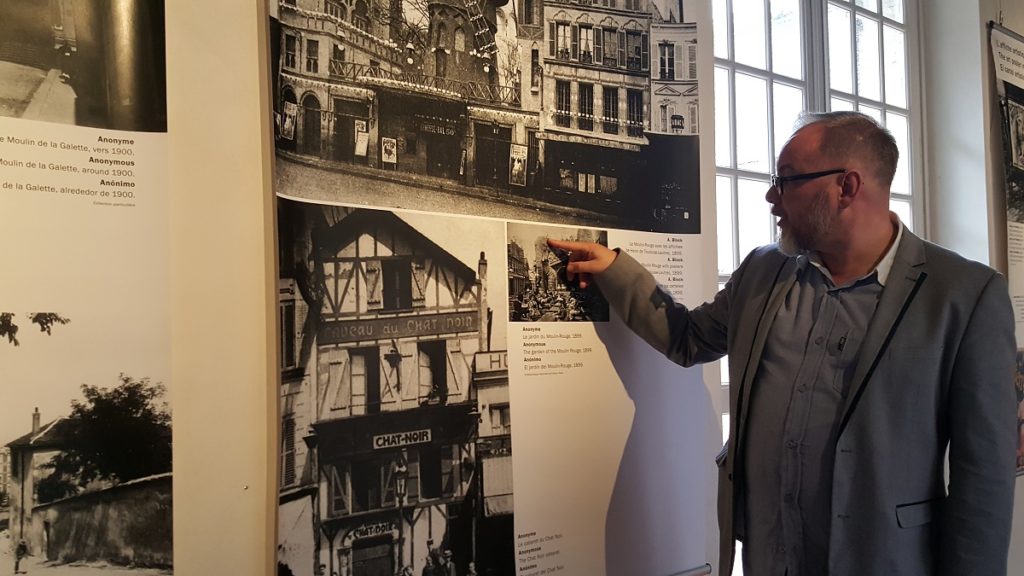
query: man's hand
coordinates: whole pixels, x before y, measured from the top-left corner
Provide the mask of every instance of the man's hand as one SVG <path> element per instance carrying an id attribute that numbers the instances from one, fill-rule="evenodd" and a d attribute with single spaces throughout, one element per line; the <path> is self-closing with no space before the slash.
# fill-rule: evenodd
<path id="1" fill-rule="evenodd" d="M 617 256 L 617 252 L 597 243 L 564 241 L 550 238 L 546 241 L 549 246 L 557 251 L 568 253 L 569 261 L 566 268 L 568 281 L 572 281 L 577 277 L 580 288 L 586 288 L 592 283 L 593 275 L 601 273 L 608 268 Z"/>

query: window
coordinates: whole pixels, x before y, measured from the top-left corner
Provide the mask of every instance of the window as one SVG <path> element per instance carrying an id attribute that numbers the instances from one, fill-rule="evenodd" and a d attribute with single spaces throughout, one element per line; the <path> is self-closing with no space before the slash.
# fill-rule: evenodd
<path id="1" fill-rule="evenodd" d="M 454 47 L 456 51 L 462 52 L 466 52 L 466 38 L 465 33 L 461 27 L 456 28 L 454 35 Z"/>
<path id="2" fill-rule="evenodd" d="M 325 0 L 325 9 L 327 14 L 341 20 L 345 20 L 347 15 L 344 5 L 332 0 Z"/>
<path id="3" fill-rule="evenodd" d="M 441 446 L 426 446 L 419 449 L 418 454 L 420 466 L 420 491 L 423 499 L 430 499 L 454 496 L 457 492 L 459 480 L 458 470 L 460 461 L 453 457 L 458 447 L 450 445 Z"/>
<path id="4" fill-rule="evenodd" d="M 330 466 L 330 492 L 331 514 L 334 516 L 344 515 L 348 514 L 350 510 L 349 503 L 349 485 L 348 480 L 347 467 L 341 466 Z"/>
<path id="5" fill-rule="evenodd" d="M 556 23 L 555 29 L 556 31 L 556 52 L 555 56 L 559 59 L 564 60 L 568 60 L 570 57 L 571 42 L 570 37 L 570 26 L 566 23 Z"/>
<path id="6" fill-rule="evenodd" d="M 336 410 L 345 409 L 354 414 L 377 413 L 380 408 L 380 367 L 379 348 L 370 348 L 354 349 L 350 351 L 347 365 L 341 361 L 329 363 L 329 384 L 335 390 L 332 408 Z"/>
<path id="7" fill-rule="evenodd" d="M 618 89 L 614 87 L 603 87 L 603 131 L 608 134 L 618 134 L 618 120 L 619 116 L 618 109 Z"/>
<path id="8" fill-rule="evenodd" d="M 556 101 L 555 122 L 556 126 L 571 127 L 571 118 L 570 103 L 571 95 L 569 81 L 556 80 Z"/>
<path id="9" fill-rule="evenodd" d="M 685 132 L 684 122 L 684 118 L 683 116 L 675 114 L 671 116 L 671 127 L 672 133 L 677 134 L 681 134 Z"/>
<path id="10" fill-rule="evenodd" d="M 357 0 L 355 7 L 352 13 L 352 24 L 364 32 L 369 32 L 369 11 L 368 4 L 363 0 Z"/>
<path id="11" fill-rule="evenodd" d="M 578 96 L 579 106 L 579 114 L 578 127 L 582 130 L 593 130 L 593 84 L 579 83 L 579 92 Z"/>
<path id="12" fill-rule="evenodd" d="M 524 0 L 523 5 L 523 10 L 522 25 L 533 25 L 536 21 L 534 12 L 535 10 L 535 4 L 538 0 Z"/>
<path id="13" fill-rule="evenodd" d="M 510 409 L 509 404 L 492 404 L 489 409 L 490 415 L 491 430 L 492 434 L 511 434 Z"/>
<path id="14" fill-rule="evenodd" d="M 318 73 L 319 69 L 318 65 L 319 47 L 319 41 L 309 39 L 306 43 L 306 48 L 305 71 L 309 73 Z"/>
<path id="15" fill-rule="evenodd" d="M 442 340 L 422 342 L 417 344 L 419 383 L 422 397 L 433 403 L 446 404 L 448 396 L 446 350 L 446 342 Z"/>
<path id="16" fill-rule="evenodd" d="M 355 461 L 351 465 L 351 477 L 352 509 L 354 513 L 379 509 L 385 507 L 393 507 L 396 503 L 392 471 L 393 461 L 390 457 L 370 460 Z"/>
<path id="17" fill-rule="evenodd" d="M 296 312 L 294 300 L 287 300 L 280 303 L 279 309 L 280 313 L 281 331 L 281 359 L 282 369 L 294 368 L 297 364 L 296 351 Z"/>
<path id="18" fill-rule="evenodd" d="M 406 310 L 412 308 L 412 273 L 411 262 L 409 258 L 397 257 L 381 261 L 383 300 L 383 310 Z"/>
<path id="19" fill-rule="evenodd" d="M 602 29 L 603 58 L 603 63 L 605 66 L 618 67 L 618 34 L 616 29 Z"/>
<path id="20" fill-rule="evenodd" d="M 910 139 L 910 118 L 913 104 L 910 100 L 907 36 L 909 25 L 904 19 L 904 0 L 772 0 L 764 2 L 713 2 L 714 22 L 716 156 L 719 217 L 719 272 L 722 283 L 752 248 L 775 241 L 777 227 L 763 199 L 774 164 L 801 110 L 858 110 L 879 119 L 894 135 L 900 148 L 900 162 L 892 188 L 891 207 L 912 230 L 917 199 L 913 192 L 910 166 L 918 155 Z M 697 129 L 691 117 L 690 131 Z M 821 44 L 807 45 L 814 38 Z"/>
<path id="21" fill-rule="evenodd" d="M 640 0 L 625 0 L 625 6 L 626 10 L 639 11 L 640 9 Z"/>
<path id="22" fill-rule="evenodd" d="M 675 80 L 675 44 L 670 42 L 667 42 L 659 44 L 659 78 L 663 80 Z"/>
<path id="23" fill-rule="evenodd" d="M 282 420 L 282 451 L 281 486 L 284 487 L 292 485 L 296 482 L 296 463 L 295 440 L 295 421 L 293 416 L 285 416 Z"/>
<path id="24" fill-rule="evenodd" d="M 592 26 L 579 26 L 579 61 L 583 63 L 593 63 L 594 57 L 594 30 Z"/>
<path id="25" fill-rule="evenodd" d="M 630 31 L 625 34 L 626 68 L 635 71 L 647 70 L 649 66 L 649 51 L 646 33 L 636 32 Z"/>
<path id="26" fill-rule="evenodd" d="M 285 36 L 285 46 L 284 67 L 294 69 L 297 67 L 297 38 L 295 35 L 287 34 Z"/>
<path id="27" fill-rule="evenodd" d="M 643 90 L 627 89 L 627 134 L 632 137 L 643 137 L 644 118 L 643 103 Z"/>

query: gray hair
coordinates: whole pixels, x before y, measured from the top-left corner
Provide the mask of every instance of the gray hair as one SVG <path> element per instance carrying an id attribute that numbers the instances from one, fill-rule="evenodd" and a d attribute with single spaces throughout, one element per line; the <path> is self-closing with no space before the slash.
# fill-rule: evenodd
<path id="1" fill-rule="evenodd" d="M 831 112 L 803 112 L 795 123 L 794 133 L 810 125 L 821 125 L 824 129 L 820 152 L 831 159 L 841 161 L 853 157 L 864 161 L 874 168 L 874 176 L 886 189 L 890 186 L 895 173 L 899 157 L 898 147 L 892 134 L 871 117 L 859 112 L 845 111 Z"/>

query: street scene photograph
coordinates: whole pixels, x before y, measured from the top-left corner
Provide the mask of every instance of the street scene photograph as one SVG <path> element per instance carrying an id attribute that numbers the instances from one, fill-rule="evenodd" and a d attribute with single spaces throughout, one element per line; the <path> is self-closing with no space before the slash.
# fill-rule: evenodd
<path id="1" fill-rule="evenodd" d="M 511 409 L 509 400 L 504 282 L 504 224 L 498 221 L 301 202 L 278 199 L 280 344 L 282 363 L 280 391 L 281 430 L 277 563 L 277 576 L 514 575 Z"/>
<path id="2" fill-rule="evenodd" d="M 548 239 L 598 243 L 607 246 L 607 232 L 589 229 L 571 229 L 552 226 L 518 223 L 507 223 L 507 230 L 509 319 L 515 322 L 603 322 L 609 320 L 609 305 L 596 287 L 581 289 L 575 280 L 568 281 L 565 270 L 569 257 L 568 253 L 551 247 L 546 243 Z"/>
<path id="3" fill-rule="evenodd" d="M 269 0 L 277 194 L 310 200 L 564 224 L 692 234 L 700 233 L 697 26 L 690 0 L 655 0 L 649 3 L 579 3 L 562 0 L 368 0 Z"/>

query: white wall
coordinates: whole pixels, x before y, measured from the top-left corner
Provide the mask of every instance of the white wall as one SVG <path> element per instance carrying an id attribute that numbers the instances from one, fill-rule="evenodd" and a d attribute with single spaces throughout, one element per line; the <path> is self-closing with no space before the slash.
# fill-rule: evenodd
<path id="1" fill-rule="evenodd" d="M 920 13 L 923 26 L 921 47 L 924 64 L 922 73 L 925 90 L 926 183 L 928 187 L 927 230 L 930 239 L 1006 272 L 1006 225 L 1001 140 L 998 124 L 992 60 L 986 22 L 1003 17 L 1003 26 L 1024 34 L 1024 3 L 1011 0 L 919 0 L 927 6 Z M 1018 479 L 1008 574 L 1024 574 L 1024 476 Z"/>
<path id="2" fill-rule="evenodd" d="M 275 548 L 274 525 L 277 462 L 273 450 L 277 441 L 275 371 L 276 358 L 273 208 L 270 193 L 267 87 L 261 84 L 259 71 L 266 66 L 266 14 L 263 1 L 227 0 L 219 2 L 166 2 L 170 176 L 172 339 L 172 384 L 174 388 L 174 515 L 175 573 L 185 575 L 272 575 Z"/>

